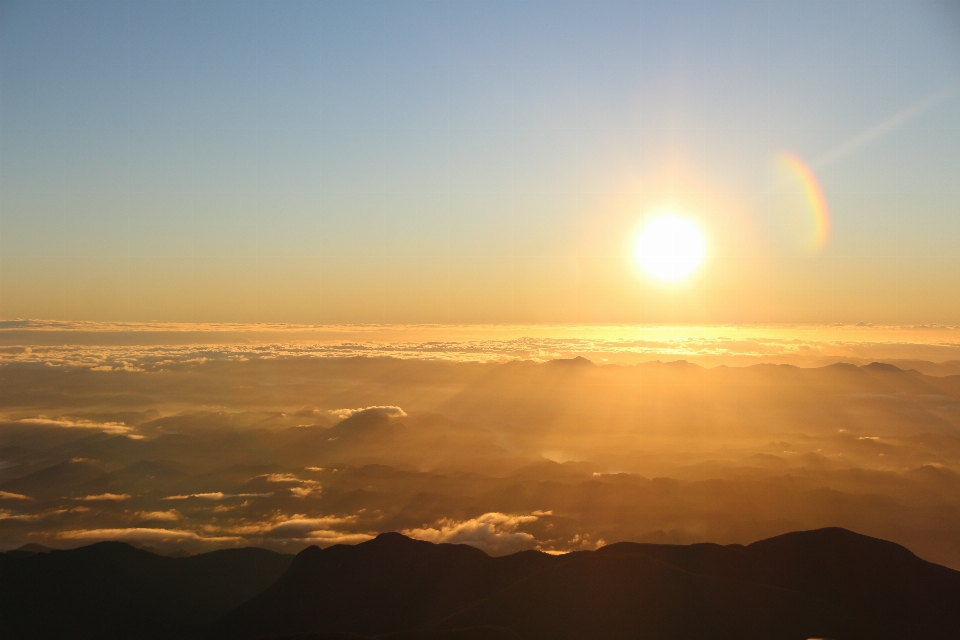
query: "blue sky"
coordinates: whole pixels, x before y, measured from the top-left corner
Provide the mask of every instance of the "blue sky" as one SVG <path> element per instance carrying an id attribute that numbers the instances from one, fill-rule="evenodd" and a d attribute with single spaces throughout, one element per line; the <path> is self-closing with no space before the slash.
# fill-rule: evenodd
<path id="1" fill-rule="evenodd" d="M 798 321 L 960 322 L 960 85 L 960 8 L 948 2 L 709 2 L 652 3 L 414 2 L 364 3 L 5 2 L 0 7 L 0 316 L 68 319 L 335 322 L 785 322 Z M 652 210 L 678 206 L 703 226 L 711 251 L 699 275 L 678 288 L 647 282 L 629 263 L 629 245 L 638 225 Z M 819 178 L 834 221 L 829 245 L 816 256 L 800 255 L 783 236 L 783 203 L 769 196 L 777 153 L 788 150 L 808 161 Z M 895 125 L 820 168 L 815 161 L 893 118 Z"/>

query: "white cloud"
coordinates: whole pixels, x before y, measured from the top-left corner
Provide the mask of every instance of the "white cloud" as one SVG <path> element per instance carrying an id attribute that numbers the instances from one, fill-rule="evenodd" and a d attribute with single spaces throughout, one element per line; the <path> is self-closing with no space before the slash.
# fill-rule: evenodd
<path id="1" fill-rule="evenodd" d="M 498 555 L 532 547 L 535 541 L 533 535 L 518 530 L 521 525 L 538 520 L 538 515 L 511 515 L 495 512 L 491 512 L 469 520 L 461 521 L 442 519 L 436 522 L 435 526 L 404 530 L 400 532 L 410 537 L 437 543 L 450 543 L 467 544 L 477 547 L 494 555 Z"/>
<path id="2" fill-rule="evenodd" d="M 21 494 L 0 491 L 0 499 L 25 500 L 31 500 L 28 496 Z"/>
<path id="3" fill-rule="evenodd" d="M 130 494 L 123 494 L 103 493 L 105 494 L 93 495 L 88 495 L 81 498 L 77 498 L 78 500 L 87 501 L 122 501 L 130 499 Z"/>
<path id="4" fill-rule="evenodd" d="M 347 409 L 341 409 L 331 410 L 330 413 L 338 418 L 345 419 L 361 413 L 378 413 L 390 417 L 403 417 L 407 415 L 400 406 L 370 406 L 365 408 Z"/>

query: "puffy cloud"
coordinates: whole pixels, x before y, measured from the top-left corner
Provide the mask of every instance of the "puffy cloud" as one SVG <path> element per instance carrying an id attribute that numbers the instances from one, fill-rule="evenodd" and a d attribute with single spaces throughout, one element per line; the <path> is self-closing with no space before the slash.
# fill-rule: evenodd
<path id="1" fill-rule="evenodd" d="M 19 500 L 29 500 L 32 499 L 25 495 L 10 492 L 0 491 L 0 499 Z"/>
<path id="2" fill-rule="evenodd" d="M 538 520 L 539 515 L 509 515 L 497 512 L 491 512 L 469 520 L 461 521 L 442 519 L 436 522 L 434 527 L 427 527 L 404 530 L 400 532 L 410 537 L 437 543 L 452 543 L 467 544 L 477 547 L 494 555 L 498 555 L 533 547 L 535 541 L 533 535 L 518 530 L 521 525 Z"/>
<path id="3" fill-rule="evenodd" d="M 317 486 L 300 486 L 288 488 L 292 497 L 299 498 L 305 498 L 311 495 L 319 493 L 321 487 Z"/>
<path id="4" fill-rule="evenodd" d="M 376 413 L 390 417 L 403 417 L 407 415 L 400 406 L 393 406 L 386 405 L 382 406 L 371 406 L 364 408 L 331 410 L 330 413 L 338 418 L 345 419 L 361 413 Z"/>
<path id="5" fill-rule="evenodd" d="M 87 501 L 122 501 L 130 499 L 130 494 L 123 494 L 103 493 L 105 494 L 93 495 L 88 495 L 81 498 L 77 498 L 78 500 Z"/>
<path id="6" fill-rule="evenodd" d="M 184 530 L 153 528 L 108 528 L 103 529 L 90 529 L 62 531 L 57 534 L 57 538 L 69 540 L 104 540 L 170 542 L 190 540 L 215 543 L 228 542 L 237 542 L 239 538 L 232 536 L 203 536 L 192 531 Z"/>
<path id="7" fill-rule="evenodd" d="M 180 519 L 180 513 L 174 509 L 171 509 L 167 511 L 152 511 L 150 512 L 142 511 L 135 514 L 142 520 L 172 521 Z"/>
<path id="8" fill-rule="evenodd" d="M 594 537 L 589 534 L 582 534 L 578 533 L 568 542 L 569 550 L 596 550 L 606 545 L 605 540 L 601 537 L 597 537 L 594 541 Z"/>

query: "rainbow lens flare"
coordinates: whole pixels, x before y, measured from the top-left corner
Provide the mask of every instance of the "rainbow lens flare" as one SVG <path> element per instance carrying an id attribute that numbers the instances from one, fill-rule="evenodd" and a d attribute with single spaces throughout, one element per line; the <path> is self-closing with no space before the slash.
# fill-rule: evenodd
<path id="1" fill-rule="evenodd" d="M 811 168 L 802 158 L 791 152 L 784 152 L 779 155 L 779 163 L 800 186 L 805 196 L 812 219 L 812 232 L 809 237 L 808 248 L 813 252 L 818 252 L 826 246 L 830 239 L 831 221 L 829 208 L 819 181 Z"/>

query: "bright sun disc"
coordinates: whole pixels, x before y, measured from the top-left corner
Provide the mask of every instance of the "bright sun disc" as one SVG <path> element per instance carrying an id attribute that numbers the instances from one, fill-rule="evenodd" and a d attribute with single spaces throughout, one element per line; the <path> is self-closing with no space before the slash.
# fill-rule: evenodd
<path id="1" fill-rule="evenodd" d="M 700 264 L 705 256 L 706 248 L 705 239 L 697 226 L 687 219 L 671 214 L 656 216 L 645 224 L 641 230 L 635 249 L 635 259 L 644 272 L 655 279 L 668 282 L 678 281 L 690 275 Z"/>

